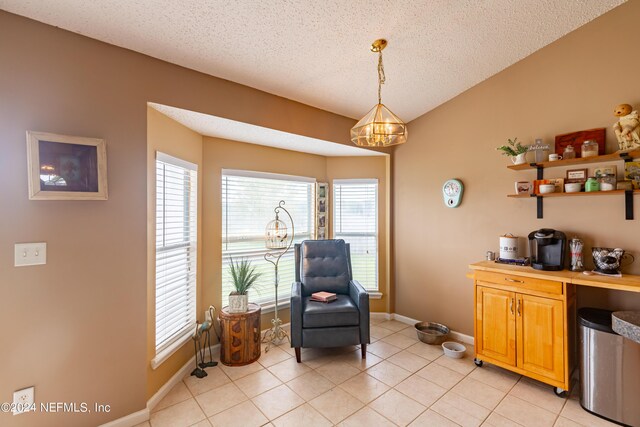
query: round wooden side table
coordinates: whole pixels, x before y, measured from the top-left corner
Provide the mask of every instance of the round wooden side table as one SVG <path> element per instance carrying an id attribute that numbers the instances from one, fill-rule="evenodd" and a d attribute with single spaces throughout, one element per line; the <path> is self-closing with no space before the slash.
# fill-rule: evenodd
<path id="1" fill-rule="evenodd" d="M 228 313 L 228 306 L 223 307 L 219 314 L 219 320 L 221 328 L 220 346 L 220 360 L 224 365 L 231 366 L 240 366 L 249 364 L 257 360 L 261 354 L 261 309 L 259 305 L 251 303 L 248 307 L 248 311 L 244 313 Z"/>

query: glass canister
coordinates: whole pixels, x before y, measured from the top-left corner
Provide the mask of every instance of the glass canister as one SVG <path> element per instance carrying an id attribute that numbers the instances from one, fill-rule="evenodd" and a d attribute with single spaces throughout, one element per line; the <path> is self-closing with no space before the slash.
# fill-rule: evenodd
<path id="1" fill-rule="evenodd" d="M 595 177 L 589 177 L 585 184 L 585 192 L 595 192 L 600 191 L 600 185 L 598 181 Z"/>
<path id="2" fill-rule="evenodd" d="M 584 267 L 583 262 L 583 250 L 584 244 L 582 240 L 578 237 L 574 237 L 569 242 L 571 261 L 571 271 L 583 271 Z"/>
<path id="3" fill-rule="evenodd" d="M 576 157 L 576 153 L 574 147 L 571 145 L 567 145 L 564 150 L 562 156 L 563 159 L 573 159 Z"/>
<path id="4" fill-rule="evenodd" d="M 598 179 L 600 186 L 600 191 L 611 191 L 616 189 L 616 175 L 614 174 L 606 173 L 601 175 Z"/>
<path id="5" fill-rule="evenodd" d="M 594 140 L 588 140 L 584 141 L 581 147 L 581 157 L 585 158 L 586 157 L 591 157 L 598 156 L 598 143 Z"/>

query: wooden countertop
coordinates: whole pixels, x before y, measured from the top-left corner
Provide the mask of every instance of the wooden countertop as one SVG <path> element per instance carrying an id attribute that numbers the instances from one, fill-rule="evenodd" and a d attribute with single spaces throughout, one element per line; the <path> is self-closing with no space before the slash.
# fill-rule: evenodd
<path id="1" fill-rule="evenodd" d="M 501 264 L 490 261 L 481 261 L 468 266 L 473 270 L 487 271 L 510 274 L 518 274 L 541 279 L 560 281 L 577 285 L 595 287 L 607 289 L 636 292 L 640 292 L 640 276 L 634 275 L 623 274 L 623 277 L 619 278 L 596 275 L 587 276 L 580 272 L 573 272 L 568 270 L 556 271 L 548 271 L 536 270 L 528 266 L 524 267 L 506 264 Z"/>

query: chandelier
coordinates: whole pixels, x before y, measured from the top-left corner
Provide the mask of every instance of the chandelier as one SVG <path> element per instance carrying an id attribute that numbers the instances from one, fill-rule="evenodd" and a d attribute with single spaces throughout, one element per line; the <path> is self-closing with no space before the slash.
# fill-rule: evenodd
<path id="1" fill-rule="evenodd" d="M 374 41 L 371 47 L 371 51 L 379 53 L 378 66 L 378 102 L 351 130 L 351 140 L 355 145 L 363 147 L 384 147 L 401 144 L 407 141 L 407 125 L 386 107 L 381 101 L 381 87 L 385 82 L 385 76 L 382 55 L 382 51 L 387 45 L 386 39 L 379 39 Z"/>

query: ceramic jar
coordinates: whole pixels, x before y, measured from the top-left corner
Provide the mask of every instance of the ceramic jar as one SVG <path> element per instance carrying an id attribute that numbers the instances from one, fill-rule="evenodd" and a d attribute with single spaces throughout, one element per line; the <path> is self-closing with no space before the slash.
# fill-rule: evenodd
<path id="1" fill-rule="evenodd" d="M 582 158 L 598 156 L 598 143 L 594 140 L 585 140 L 581 147 L 581 156 Z"/>
<path id="2" fill-rule="evenodd" d="M 600 191 L 600 185 L 596 178 L 594 177 L 589 177 L 585 184 L 585 192 L 595 192 Z"/>

